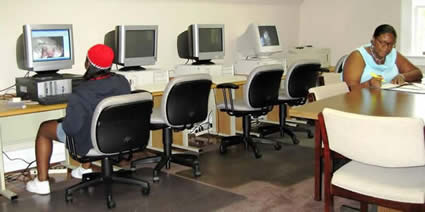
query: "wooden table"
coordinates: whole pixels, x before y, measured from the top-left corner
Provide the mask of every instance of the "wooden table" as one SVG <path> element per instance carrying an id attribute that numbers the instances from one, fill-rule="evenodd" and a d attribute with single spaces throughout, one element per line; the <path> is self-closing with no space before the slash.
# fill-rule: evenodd
<path id="1" fill-rule="evenodd" d="M 421 94 L 375 89 L 358 89 L 346 94 L 336 96 L 289 109 L 288 116 L 316 120 L 315 129 L 315 188 L 314 199 L 320 201 L 321 199 L 321 145 L 321 138 L 318 121 L 318 114 L 326 107 L 348 112 L 361 114 L 365 115 L 382 116 L 409 117 L 418 117 L 425 120 L 425 95 Z"/>

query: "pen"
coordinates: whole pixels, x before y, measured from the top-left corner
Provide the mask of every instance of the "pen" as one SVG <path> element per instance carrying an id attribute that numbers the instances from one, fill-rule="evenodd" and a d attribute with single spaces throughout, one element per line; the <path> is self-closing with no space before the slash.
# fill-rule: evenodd
<path id="1" fill-rule="evenodd" d="M 372 72 L 371 75 L 373 78 L 377 79 L 381 79 L 381 82 L 385 82 L 384 78 Z"/>

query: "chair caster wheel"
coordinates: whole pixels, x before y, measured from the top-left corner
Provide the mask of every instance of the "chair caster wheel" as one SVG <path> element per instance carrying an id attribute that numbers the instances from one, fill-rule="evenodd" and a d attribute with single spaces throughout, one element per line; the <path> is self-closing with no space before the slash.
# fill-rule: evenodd
<path id="1" fill-rule="evenodd" d="M 219 148 L 219 150 L 221 154 L 225 154 L 227 151 L 227 149 L 222 145 L 220 145 Z"/>
<path id="2" fill-rule="evenodd" d="M 279 144 L 275 144 L 274 146 L 275 150 L 278 150 L 276 151 L 281 150 L 282 146 Z"/>
<path id="3" fill-rule="evenodd" d="M 110 197 L 109 195 L 107 198 L 107 206 L 109 209 L 114 208 L 115 208 L 116 204 L 112 199 L 111 195 Z"/>
<path id="4" fill-rule="evenodd" d="M 314 137 L 313 133 L 312 132 L 308 132 L 308 138 L 310 138 L 310 139 Z"/>
<path id="5" fill-rule="evenodd" d="M 65 195 L 65 199 L 66 203 L 72 202 L 73 200 L 73 199 L 72 195 L 68 194 L 70 195 Z"/>
<path id="6" fill-rule="evenodd" d="M 296 145 L 300 143 L 300 141 L 295 137 L 292 138 L 293 144 L 295 144 Z"/>
<path id="7" fill-rule="evenodd" d="M 150 191 L 150 187 L 145 187 L 147 188 L 142 188 L 142 194 L 146 196 L 149 195 Z"/>
<path id="8" fill-rule="evenodd" d="M 262 157 L 263 156 L 259 153 L 258 149 L 254 149 L 254 154 L 256 159 L 258 159 Z"/>
<path id="9" fill-rule="evenodd" d="M 196 179 L 196 177 L 200 177 L 201 176 L 201 172 L 200 171 L 199 166 L 193 169 L 193 175 Z"/>
<path id="10" fill-rule="evenodd" d="M 262 155 L 258 153 L 256 153 L 255 156 L 256 159 L 258 159 L 262 157 Z"/>
<path id="11" fill-rule="evenodd" d="M 160 181 L 158 176 L 154 176 L 153 179 L 154 184 L 155 183 L 159 183 L 159 181 Z"/>

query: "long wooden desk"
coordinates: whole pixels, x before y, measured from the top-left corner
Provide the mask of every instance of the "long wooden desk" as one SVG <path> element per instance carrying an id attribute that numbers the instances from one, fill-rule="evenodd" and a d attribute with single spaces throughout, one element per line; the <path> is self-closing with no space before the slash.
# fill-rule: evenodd
<path id="1" fill-rule="evenodd" d="M 62 104 L 50 105 L 47 106 L 43 105 L 26 105 L 26 108 L 22 109 L 12 108 L 8 107 L 4 102 L 0 104 L 0 167 L 0 194 L 5 197 L 9 199 L 17 199 L 17 194 L 7 189 L 5 180 L 4 171 L 5 173 L 4 167 L 3 154 L 4 148 L 8 145 L 20 145 L 14 142 L 10 143 L 5 138 L 5 134 L 9 133 L 8 125 L 12 124 L 12 119 L 19 119 L 18 122 L 21 120 L 24 115 L 46 112 L 54 111 L 59 109 L 59 116 L 64 116 L 65 113 L 64 110 L 66 108 L 66 104 Z M 51 116 L 47 115 L 46 117 L 42 116 L 41 119 L 60 118 L 56 115 Z M 24 131 L 27 129 L 19 129 L 18 130 Z M 33 138 L 30 142 L 34 143 Z M 34 125 L 31 122 L 30 125 Z M 35 126 L 37 128 L 39 127 Z"/>
<path id="2" fill-rule="evenodd" d="M 321 137 L 318 123 L 317 122 L 319 113 L 326 107 L 348 112 L 361 114 L 365 115 L 382 116 L 409 117 L 418 117 L 425 120 L 425 95 L 421 94 L 375 89 L 359 89 L 346 94 L 341 95 L 306 104 L 302 106 L 294 107 L 290 108 L 288 112 L 288 116 L 316 120 L 315 129 L 315 188 L 314 199 L 319 201 L 321 198 L 321 147 Z"/>

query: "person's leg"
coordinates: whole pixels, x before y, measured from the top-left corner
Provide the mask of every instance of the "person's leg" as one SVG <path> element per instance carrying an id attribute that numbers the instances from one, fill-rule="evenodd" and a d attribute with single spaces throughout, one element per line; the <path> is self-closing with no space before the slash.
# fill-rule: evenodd
<path id="1" fill-rule="evenodd" d="M 52 154 L 53 140 L 58 140 L 56 130 L 57 130 L 58 122 L 55 120 L 49 120 L 51 121 L 46 121 L 41 124 L 38 131 L 36 139 L 36 158 L 38 177 L 38 181 L 44 181 L 48 180 L 48 171 L 50 160 Z"/>

